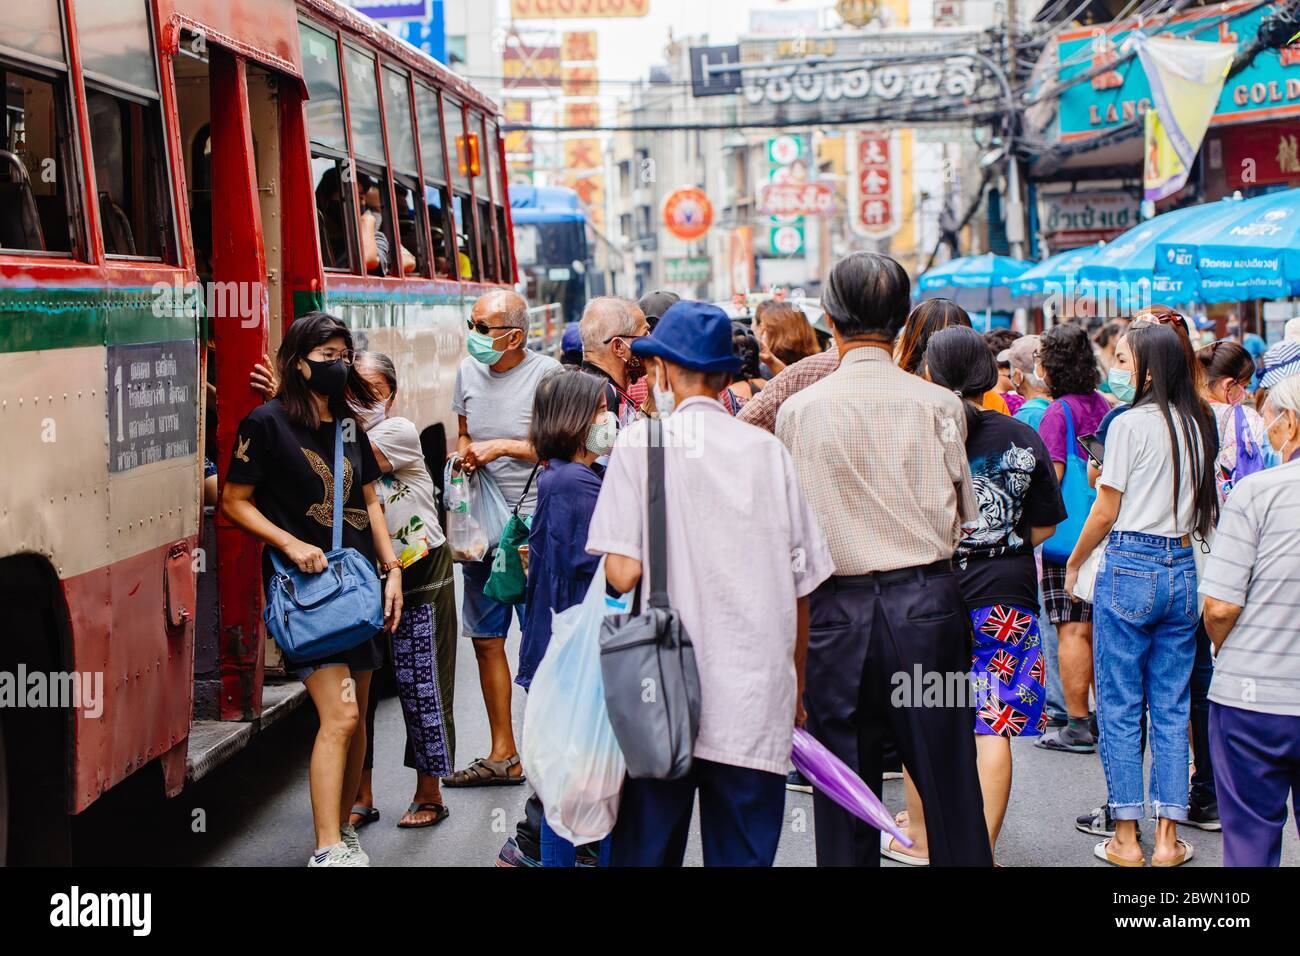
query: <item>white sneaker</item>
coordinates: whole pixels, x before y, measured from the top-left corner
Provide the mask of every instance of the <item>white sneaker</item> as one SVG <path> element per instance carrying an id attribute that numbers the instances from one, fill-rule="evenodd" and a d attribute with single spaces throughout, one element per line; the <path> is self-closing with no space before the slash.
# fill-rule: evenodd
<path id="1" fill-rule="evenodd" d="M 350 825 L 344 825 L 340 831 L 343 843 L 355 854 L 359 855 L 364 862 L 363 865 L 369 866 L 370 861 L 368 856 L 362 848 L 358 834 L 354 826 Z"/>
<path id="2" fill-rule="evenodd" d="M 348 867 L 368 867 L 368 859 L 363 855 L 351 849 L 344 843 L 340 842 L 322 850 L 318 850 L 309 860 L 308 867 L 325 867 L 329 866 Z"/>

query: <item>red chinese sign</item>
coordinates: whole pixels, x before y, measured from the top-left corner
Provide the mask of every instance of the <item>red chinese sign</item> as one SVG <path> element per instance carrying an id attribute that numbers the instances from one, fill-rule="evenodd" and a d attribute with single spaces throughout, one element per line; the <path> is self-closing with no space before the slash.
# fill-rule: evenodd
<path id="1" fill-rule="evenodd" d="M 686 241 L 693 241 L 702 238 L 713 224 L 713 207 L 706 194 L 698 188 L 688 188 L 679 190 L 669 195 L 664 203 L 663 218 L 666 227 L 673 236 Z"/>
<path id="2" fill-rule="evenodd" d="M 896 146 L 890 133 L 886 131 L 861 131 L 856 134 L 853 154 L 854 168 L 851 180 L 851 222 L 855 232 L 867 238 L 882 238 L 896 232 L 900 224 L 898 220 L 898 187 L 895 160 Z"/>
<path id="3" fill-rule="evenodd" d="M 1242 189 L 1265 184 L 1300 184 L 1300 128 L 1294 123 L 1270 123 L 1236 127 L 1224 133 L 1223 163 L 1229 188 Z"/>
<path id="4" fill-rule="evenodd" d="M 831 187 L 822 183 L 771 183 L 761 190 L 759 200 L 760 212 L 766 215 L 786 217 L 819 215 L 832 212 L 835 208 L 835 195 Z"/>

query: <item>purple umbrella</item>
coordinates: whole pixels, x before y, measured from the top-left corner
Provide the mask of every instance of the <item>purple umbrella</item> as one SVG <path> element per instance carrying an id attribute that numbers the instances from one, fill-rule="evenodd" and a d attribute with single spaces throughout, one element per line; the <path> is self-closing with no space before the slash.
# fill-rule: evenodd
<path id="1" fill-rule="evenodd" d="M 889 833 L 905 847 L 913 847 L 912 841 L 898 829 L 893 818 L 865 782 L 843 762 L 803 729 L 795 727 L 793 738 L 791 760 L 798 771 L 812 783 L 814 787 L 846 810 L 876 828 Z"/>

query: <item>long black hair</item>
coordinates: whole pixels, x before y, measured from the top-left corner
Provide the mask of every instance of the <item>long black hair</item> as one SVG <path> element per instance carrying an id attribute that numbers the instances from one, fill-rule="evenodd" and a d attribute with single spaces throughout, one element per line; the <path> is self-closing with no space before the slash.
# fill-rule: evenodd
<path id="1" fill-rule="evenodd" d="M 1213 463 L 1217 457 L 1219 444 L 1215 418 L 1198 393 L 1197 384 L 1187 363 L 1185 349 L 1178 333 L 1163 325 L 1154 325 L 1131 330 L 1125 337 L 1134 356 L 1136 392 L 1133 408 L 1152 404 L 1164 417 L 1169 432 L 1174 469 L 1173 505 L 1176 516 L 1182 497 L 1181 481 L 1182 469 L 1177 428 L 1181 428 L 1184 446 L 1190 456 L 1191 472 L 1195 490 L 1195 529 L 1203 540 L 1217 521 L 1218 503 Z"/>
<path id="2" fill-rule="evenodd" d="M 933 383 L 956 393 L 962 400 L 966 418 L 968 439 L 978 427 L 982 408 L 976 401 L 996 386 L 998 379 L 997 364 L 982 334 L 967 326 L 955 325 L 936 332 L 930 337 L 924 353 L 922 370 Z"/>
<path id="3" fill-rule="evenodd" d="M 352 335 L 347 326 L 334 316 L 319 311 L 305 314 L 292 322 L 285 333 L 276 357 L 277 371 L 280 384 L 277 396 L 291 420 L 300 426 L 315 429 L 321 424 L 317 408 L 306 380 L 299 369 L 299 360 L 305 359 L 313 350 L 336 337 L 343 339 L 349 352 L 354 348 Z M 329 399 L 328 407 L 335 422 L 353 418 L 352 407 L 367 408 L 377 403 L 377 399 L 370 387 L 359 374 L 355 364 L 349 368 L 344 394 Z"/>

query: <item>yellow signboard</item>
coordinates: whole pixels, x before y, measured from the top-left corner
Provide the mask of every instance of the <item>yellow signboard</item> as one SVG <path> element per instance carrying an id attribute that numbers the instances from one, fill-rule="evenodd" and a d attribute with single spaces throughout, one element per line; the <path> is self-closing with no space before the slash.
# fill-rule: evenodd
<path id="1" fill-rule="evenodd" d="M 511 17 L 516 20 L 585 19 L 644 17 L 648 12 L 650 0 L 511 0 Z"/>
<path id="2" fill-rule="evenodd" d="M 602 170 L 604 166 L 603 156 L 600 139 L 592 137 L 575 138 L 564 141 L 565 166 L 570 173 L 596 170 Z"/>
<path id="3" fill-rule="evenodd" d="M 595 62 L 598 58 L 598 34 L 592 30 L 582 32 L 565 32 L 562 37 L 561 50 L 561 59 L 567 63 L 578 62 Z"/>

